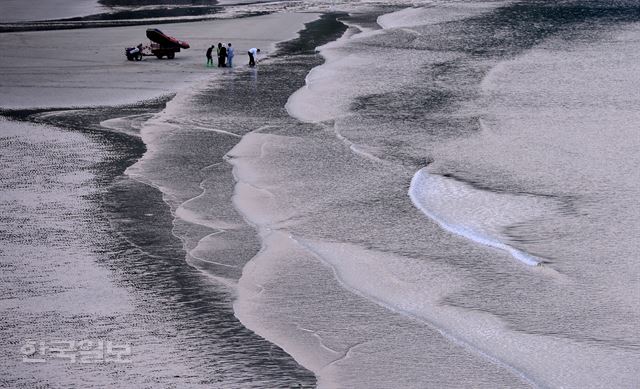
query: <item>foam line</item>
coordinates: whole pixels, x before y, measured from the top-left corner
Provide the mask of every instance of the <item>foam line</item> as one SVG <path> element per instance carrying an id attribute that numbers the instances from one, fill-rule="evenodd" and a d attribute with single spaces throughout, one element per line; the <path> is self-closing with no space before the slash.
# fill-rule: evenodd
<path id="1" fill-rule="evenodd" d="M 449 222 L 442 216 L 428 208 L 420 199 L 419 193 L 421 185 L 421 181 L 425 179 L 425 174 L 429 174 L 424 169 L 420 169 L 412 178 L 408 194 L 411 199 L 413 204 L 426 215 L 437 223 L 443 229 L 454 234 L 461 236 L 480 244 L 508 252 L 515 259 L 529 266 L 537 266 L 541 265 L 543 261 L 539 258 L 501 242 L 494 238 L 482 234 L 469 227 Z"/>

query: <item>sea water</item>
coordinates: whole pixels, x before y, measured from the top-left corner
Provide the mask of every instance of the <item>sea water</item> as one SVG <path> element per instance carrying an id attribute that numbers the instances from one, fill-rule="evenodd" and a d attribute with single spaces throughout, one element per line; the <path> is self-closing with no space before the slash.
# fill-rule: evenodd
<path id="1" fill-rule="evenodd" d="M 302 122 L 315 124 L 314 130 L 275 129 L 247 135 L 230 154 L 237 183 L 234 201 L 241 213 L 258 229 L 263 240 L 263 251 L 244 269 L 236 311 L 246 325 L 281 346 L 318 375 L 320 385 L 374 387 L 455 385 L 519 385 L 563 387 L 637 386 L 638 312 L 638 193 L 637 74 L 638 8 L 634 3 L 523 3 L 511 4 L 456 3 L 418 7 L 379 17 L 380 30 L 349 33 L 321 50 L 327 62 L 309 73 L 305 85 L 288 100 L 287 111 Z M 406 334 L 395 336 L 394 319 L 429 332 L 408 347 Z M 345 304 L 338 287 L 353 293 L 360 302 Z M 491 377 L 483 364 L 493 365 L 499 375 Z M 459 357 L 472 360 L 460 367 Z M 379 313 L 367 301 L 384 308 Z"/>

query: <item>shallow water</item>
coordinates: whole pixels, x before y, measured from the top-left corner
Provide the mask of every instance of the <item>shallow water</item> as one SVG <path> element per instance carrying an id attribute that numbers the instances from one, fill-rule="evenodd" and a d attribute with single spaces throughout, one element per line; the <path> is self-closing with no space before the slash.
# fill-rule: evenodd
<path id="1" fill-rule="evenodd" d="M 6 370 L 0 382 L 6 387 L 31 387 L 49 382 L 52 387 L 85 385 L 98 386 L 150 385 L 196 387 L 283 387 L 300 384 L 311 385 L 315 379 L 278 348 L 249 332 L 235 318 L 231 309 L 232 293 L 186 263 L 182 243 L 172 235 L 172 217 L 160 194 L 154 188 L 122 176 L 123 170 L 145 150 L 141 142 L 123 135 L 64 131 L 52 126 L 3 121 L 1 129 L 3 144 L 2 208 L 6 211 L 2 221 L 3 241 L 2 258 L 3 274 L 2 364 Z M 72 363 L 45 351 L 44 362 L 24 362 L 21 349 L 29 340 L 49 346 L 56 341 L 101 341 L 130 346 L 129 362 Z M 57 117 L 57 122 L 64 125 L 65 117 Z"/>

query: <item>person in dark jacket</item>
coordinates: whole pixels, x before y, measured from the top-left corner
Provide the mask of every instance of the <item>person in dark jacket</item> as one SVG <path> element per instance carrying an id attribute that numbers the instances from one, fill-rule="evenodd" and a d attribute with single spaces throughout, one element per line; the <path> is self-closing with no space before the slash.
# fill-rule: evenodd
<path id="1" fill-rule="evenodd" d="M 209 67 L 209 66 L 213 66 L 212 53 L 212 51 L 214 47 L 214 44 L 207 49 L 206 54 L 207 62 L 206 66 Z"/>
<path id="2" fill-rule="evenodd" d="M 226 47 L 221 44 L 223 43 L 219 43 L 218 46 L 218 67 L 226 67 L 226 60 L 227 54 Z"/>

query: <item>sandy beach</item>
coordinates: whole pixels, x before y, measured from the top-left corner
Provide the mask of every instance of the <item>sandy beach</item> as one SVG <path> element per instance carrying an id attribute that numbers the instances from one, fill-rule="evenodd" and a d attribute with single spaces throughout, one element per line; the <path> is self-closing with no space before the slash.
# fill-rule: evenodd
<path id="1" fill-rule="evenodd" d="M 4 74 L 0 86 L 2 97 L 0 104 L 3 108 L 83 107 L 101 105 L 123 105 L 151 99 L 190 87 L 211 77 L 212 69 L 206 69 L 205 51 L 212 44 L 233 42 L 236 52 L 236 64 L 240 67 L 248 63 L 247 50 L 252 47 L 261 47 L 264 56 L 274 51 L 274 43 L 295 37 L 296 32 L 303 27 L 303 23 L 314 18 L 313 14 L 276 14 L 262 17 L 152 26 L 172 35 L 187 40 L 192 47 L 179 53 L 173 61 L 159 61 L 154 57 L 149 57 L 140 62 L 123 61 L 125 48 L 147 41 L 144 26 L 14 33 L 3 34 L 4 39 L 0 43 L 0 49 L 7 53 L 0 61 L 0 68 Z M 291 27 L 287 29 L 280 28 L 283 24 Z"/>

